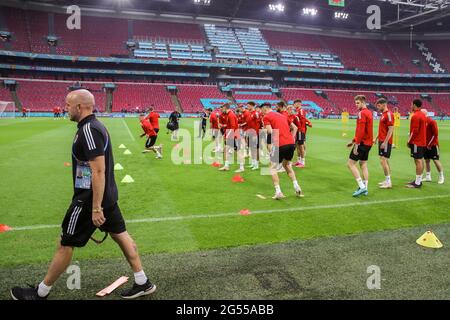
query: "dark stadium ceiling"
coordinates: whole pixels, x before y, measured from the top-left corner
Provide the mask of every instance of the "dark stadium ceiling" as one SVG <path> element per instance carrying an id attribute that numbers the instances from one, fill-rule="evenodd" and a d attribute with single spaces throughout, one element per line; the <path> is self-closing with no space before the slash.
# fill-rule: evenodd
<path id="1" fill-rule="evenodd" d="M 378 5 L 381 10 L 381 19 L 382 31 L 391 33 L 396 32 L 409 32 L 412 25 L 414 31 L 426 33 L 437 32 L 450 32 L 450 0 L 345 0 L 345 7 L 330 6 L 328 1 L 340 1 L 337 0 L 210 0 L 210 5 L 196 5 L 193 0 L 63 0 L 35 0 L 34 2 L 49 3 L 63 6 L 76 4 L 82 6 L 97 7 L 120 10 L 144 10 L 159 13 L 169 13 L 184 14 L 192 16 L 203 16 L 224 18 L 228 20 L 253 20 L 281 24 L 290 24 L 304 26 L 339 29 L 344 29 L 362 32 L 367 32 L 366 22 L 369 15 L 366 11 L 369 5 Z M 284 4 L 285 12 L 269 12 L 269 4 Z M 305 16 L 301 14 L 303 8 L 314 8 L 318 10 L 317 16 Z M 348 20 L 338 20 L 334 18 L 335 11 L 342 11 L 349 14 Z M 31 1 L 23 0 L 18 0 L 25 4 Z M 206 0 L 196 0 L 202 2 Z"/>

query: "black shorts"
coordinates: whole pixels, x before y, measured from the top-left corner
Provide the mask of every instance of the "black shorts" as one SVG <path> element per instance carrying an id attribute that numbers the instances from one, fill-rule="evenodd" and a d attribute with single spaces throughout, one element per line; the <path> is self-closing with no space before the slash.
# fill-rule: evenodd
<path id="1" fill-rule="evenodd" d="M 145 147 L 148 148 L 153 147 L 156 142 L 157 138 L 157 136 L 151 136 L 150 138 L 149 136 L 146 142 Z"/>
<path id="2" fill-rule="evenodd" d="M 440 158 L 439 152 L 439 148 L 438 146 L 434 146 L 430 149 L 426 148 L 424 154 L 424 159 L 429 160 L 439 160 Z"/>
<path id="3" fill-rule="evenodd" d="M 92 201 L 84 202 L 81 200 L 74 200 L 68 209 L 62 224 L 61 246 L 82 247 L 86 245 L 90 238 L 97 228 L 95 226 L 92 221 Z M 105 208 L 103 213 L 106 220 L 104 224 L 99 228 L 101 231 L 115 234 L 119 234 L 126 231 L 126 226 L 119 207 L 117 203 L 108 208 Z"/>
<path id="4" fill-rule="evenodd" d="M 354 161 L 367 161 L 368 159 L 371 148 L 371 146 L 367 146 L 363 144 L 360 144 L 357 149 L 358 155 L 355 155 L 353 151 L 353 147 L 348 158 Z"/>
<path id="5" fill-rule="evenodd" d="M 392 149 L 392 144 L 387 144 L 385 149 L 381 149 L 382 142 L 379 142 L 378 147 L 379 156 L 381 156 L 388 159 L 390 158 Z"/>
<path id="6" fill-rule="evenodd" d="M 154 131 L 158 134 L 160 129 L 158 128 L 154 128 Z"/>
<path id="7" fill-rule="evenodd" d="M 422 147 L 415 145 L 410 145 L 411 153 L 411 157 L 413 157 L 415 159 L 423 159 L 425 153 L 426 147 Z"/>
<path id="8" fill-rule="evenodd" d="M 297 132 L 296 139 L 296 144 L 300 145 L 304 145 L 304 144 L 306 140 L 306 133 L 301 132 Z"/>
<path id="9" fill-rule="evenodd" d="M 284 160 L 289 161 L 291 161 L 294 155 L 295 148 L 295 144 L 290 144 L 292 145 L 286 145 L 279 147 L 273 147 L 271 152 L 270 157 L 272 163 L 280 163 Z"/>

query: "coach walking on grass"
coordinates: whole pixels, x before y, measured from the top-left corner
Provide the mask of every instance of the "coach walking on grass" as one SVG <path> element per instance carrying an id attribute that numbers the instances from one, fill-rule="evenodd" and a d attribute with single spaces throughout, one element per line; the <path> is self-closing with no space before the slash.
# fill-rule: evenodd
<path id="1" fill-rule="evenodd" d="M 11 290 L 11 295 L 14 300 L 41 300 L 47 298 L 52 287 L 55 282 L 71 263 L 74 247 L 84 247 L 97 228 L 110 234 L 113 239 L 120 247 L 134 272 L 134 284 L 132 288 L 122 293 L 122 298 L 129 299 L 152 293 L 156 290 L 156 286 L 149 281 L 144 273 L 135 243 L 126 230 L 125 223 L 117 203 L 118 192 L 113 173 L 114 164 L 111 143 L 109 133 L 101 122 L 97 120 L 93 112 L 95 101 L 94 97 L 88 90 L 77 90 L 68 94 L 66 98 L 66 107 L 71 121 L 78 122 L 78 130 L 73 141 L 72 150 L 73 173 L 74 193 L 71 204 L 62 223 L 62 232 L 58 247 L 45 277 L 37 287 L 23 288 L 16 287 Z"/>

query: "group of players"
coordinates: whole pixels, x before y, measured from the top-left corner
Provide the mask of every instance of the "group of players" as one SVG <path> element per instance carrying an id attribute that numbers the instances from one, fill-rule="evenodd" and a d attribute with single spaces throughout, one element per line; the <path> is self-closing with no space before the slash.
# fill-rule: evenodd
<path id="1" fill-rule="evenodd" d="M 270 102 L 259 105 L 251 101 L 234 109 L 227 103 L 215 110 L 207 109 L 202 113 L 198 138 L 205 138 L 208 118 L 210 123 L 211 134 L 215 144 L 214 153 L 223 153 L 224 164 L 218 171 L 229 171 L 235 152 L 239 166 L 235 173 L 245 172 L 245 158 L 250 157 L 250 170 L 258 170 L 261 156 L 270 158 L 270 171 L 275 189 L 274 199 L 281 199 L 285 197 L 280 188 L 278 172 L 286 172 L 292 181 L 296 195 L 302 198 L 303 194 L 292 167 L 303 168 L 306 163 L 306 142 L 307 128 L 312 126 L 302 105 L 302 100 L 295 100 L 293 105 L 288 105 L 282 101 L 278 102 L 274 111 Z M 347 164 L 359 187 L 353 194 L 354 198 L 368 194 L 369 171 L 367 163 L 372 145 L 378 143 L 378 152 L 385 179 L 377 185 L 382 189 L 392 189 L 391 170 L 389 162 L 393 145 L 394 129 L 396 118 L 393 112 L 389 110 L 387 101 L 382 98 L 375 103 L 380 115 L 378 135 L 374 138 L 373 133 L 373 113 L 368 108 L 365 96 L 359 95 L 354 98 L 358 112 L 356 131 L 354 138 L 347 146 L 352 148 Z M 405 186 L 409 188 L 422 188 L 422 181 L 431 181 L 431 160 L 434 162 L 439 173 L 438 184 L 444 184 L 444 172 L 439 157 L 438 125 L 422 106 L 422 100 L 413 100 L 409 139 L 407 143 L 416 166 L 416 179 Z M 161 152 L 162 146 L 155 146 L 159 129 L 158 114 L 152 109 L 148 116 L 140 115 L 141 125 L 144 131 L 143 135 L 148 137 L 145 152 L 155 151 L 157 158 L 162 158 Z M 172 116 L 168 123 L 178 122 L 178 117 Z M 297 155 L 297 161 L 291 164 L 295 151 Z M 424 168 L 426 166 L 426 178 L 422 179 Z M 357 167 L 359 162 L 361 173 Z"/>
<path id="2" fill-rule="evenodd" d="M 380 162 L 384 172 L 385 180 L 379 183 L 379 188 L 384 189 L 392 189 L 391 171 L 389 160 L 391 156 L 395 121 L 394 114 L 389 110 L 387 100 L 383 98 L 379 99 L 376 103 L 376 107 L 382 115 L 380 119 L 378 134 L 374 140 L 373 135 L 373 113 L 368 109 L 365 96 L 359 95 L 355 97 L 355 104 L 359 111 L 357 119 L 357 123 L 355 137 L 347 146 L 352 148 L 348 162 L 348 166 L 354 177 L 358 185 L 358 189 L 353 193 L 354 198 L 363 195 L 368 195 L 369 173 L 367 163 L 372 145 L 378 141 L 378 153 L 380 157 Z M 426 110 L 422 108 L 422 101 L 418 99 L 413 101 L 411 106 L 412 112 L 410 116 L 410 130 L 407 145 L 411 152 L 411 156 L 414 160 L 416 168 L 416 179 L 404 185 L 408 188 L 422 188 L 422 181 L 432 182 L 430 164 L 432 159 L 435 164 L 439 174 L 438 184 L 444 184 L 444 173 L 439 153 L 438 127 L 436 122 Z M 426 165 L 426 176 L 423 180 L 424 161 Z M 358 162 L 360 166 L 362 175 L 360 173 L 357 166 Z"/>

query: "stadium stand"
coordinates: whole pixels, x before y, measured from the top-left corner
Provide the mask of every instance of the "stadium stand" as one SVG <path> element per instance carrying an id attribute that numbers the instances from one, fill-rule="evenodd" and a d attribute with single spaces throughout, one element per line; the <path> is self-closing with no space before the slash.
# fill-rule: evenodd
<path id="1" fill-rule="evenodd" d="M 67 30 L 66 23 L 67 16 L 59 14 L 55 14 L 55 32 L 58 39 L 58 45 L 55 50 L 59 54 L 86 56 L 128 56 L 128 52 L 125 45 L 128 38 L 127 20 L 123 19 L 108 18 L 87 16 L 83 16 L 82 27 L 80 30 Z M 106 33 L 109 37 L 104 37 Z"/>
<path id="2" fill-rule="evenodd" d="M 51 111 L 55 106 L 64 107 L 64 100 L 68 91 L 68 87 L 74 83 L 70 81 L 59 81 L 33 80 L 22 80 L 17 81 L 18 85 L 17 90 L 17 94 L 22 104 L 33 111 L 39 111 L 46 112 Z M 94 93 L 96 101 L 96 108 L 100 111 L 105 111 L 105 95 L 102 89 L 102 83 L 82 83 L 83 87 L 86 87 Z"/>
<path id="3" fill-rule="evenodd" d="M 184 112 L 197 112 L 203 110 L 204 106 L 201 102 L 201 99 L 226 99 L 225 94 L 220 91 L 216 86 L 207 86 L 197 85 L 193 86 L 187 85 L 177 85 L 178 92 L 177 95 L 182 106 Z"/>
<path id="4" fill-rule="evenodd" d="M 133 21 L 134 37 L 137 40 L 151 40 L 155 41 L 166 40 L 171 40 L 183 43 L 189 42 L 196 44 L 204 44 L 205 42 L 204 36 L 199 25 L 194 24 L 161 22 L 151 21 L 135 20 Z"/>
<path id="5" fill-rule="evenodd" d="M 0 88 L 0 101 L 12 101 L 12 99 L 10 91 L 6 88 L 1 85 Z"/>
<path id="6" fill-rule="evenodd" d="M 203 45 L 172 43 L 167 44 L 166 42 L 158 41 L 159 42 L 153 41 L 143 41 L 138 43 L 138 49 L 134 50 L 134 56 L 138 58 L 145 58 L 168 59 L 182 60 L 203 61 L 212 61 L 212 57 L 210 52 L 206 52 Z"/>
<path id="7" fill-rule="evenodd" d="M 288 49 L 301 51 L 305 51 L 326 52 L 327 50 L 322 45 L 319 40 L 317 36 L 298 33 L 291 33 L 275 31 L 266 30 L 262 30 L 262 34 L 267 41 L 270 46 L 277 49 Z"/>
<path id="8" fill-rule="evenodd" d="M 3 13 L 3 17 L 5 18 L 5 31 L 11 32 L 12 36 L 10 43 L 3 43 L 2 46 L 3 49 L 9 49 L 17 51 L 31 52 L 31 48 L 29 34 L 27 30 L 27 19 L 24 11 L 19 9 L 7 7 L 0 7 Z"/>
<path id="9" fill-rule="evenodd" d="M 112 112 L 119 112 L 123 109 L 129 111 L 133 111 L 137 106 L 141 110 L 149 107 L 153 104 L 157 112 L 169 112 L 173 111 L 175 107 L 172 102 L 170 94 L 166 89 L 167 86 L 163 84 L 135 83 L 125 82 L 116 82 L 117 87 L 113 95 L 113 105 Z"/>
<path id="10" fill-rule="evenodd" d="M 447 70 L 450 70 L 450 61 L 449 48 L 448 41 L 432 40 L 434 41 L 426 41 L 425 43 L 432 52 L 439 60 L 444 66 Z"/>
<path id="11" fill-rule="evenodd" d="M 259 64 L 267 64 L 269 63 L 276 64 L 277 59 L 269 55 L 269 47 L 258 28 L 240 29 L 242 28 L 236 29 L 216 26 L 209 24 L 205 24 L 205 31 L 209 42 L 212 46 L 217 48 L 216 56 L 217 60 L 221 61 L 236 60 Z"/>
<path id="12" fill-rule="evenodd" d="M 344 69 L 344 67 L 340 61 L 338 56 L 329 53 L 311 52 L 304 52 L 285 50 L 280 50 L 280 60 L 283 65 L 292 66 L 302 67 L 319 68 L 325 68 Z"/>

